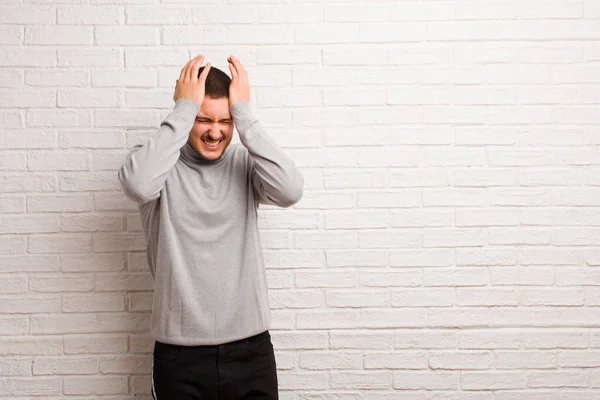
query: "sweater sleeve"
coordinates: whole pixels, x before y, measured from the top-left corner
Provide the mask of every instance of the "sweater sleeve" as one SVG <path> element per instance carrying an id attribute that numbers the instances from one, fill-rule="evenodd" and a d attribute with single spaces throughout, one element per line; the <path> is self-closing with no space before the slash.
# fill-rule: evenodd
<path id="1" fill-rule="evenodd" d="M 261 203 L 275 205 L 281 207 L 289 207 L 298 202 L 303 194 L 304 178 L 292 160 L 276 145 L 274 141 L 265 131 L 252 113 L 248 102 L 239 102 L 231 106 L 231 113 L 236 127 L 239 133 L 241 143 L 245 146 L 249 153 L 251 161 L 251 178 L 257 200 Z"/>
<path id="2" fill-rule="evenodd" d="M 124 163 L 118 171 L 118 177 L 124 192 L 127 197 L 139 204 L 143 204 L 158 198 L 169 173 L 179 158 L 181 148 L 186 144 L 200 106 L 191 100 L 179 99 L 175 104 L 174 108 L 161 124 L 156 135 L 145 144 L 136 146 L 129 152 Z"/>

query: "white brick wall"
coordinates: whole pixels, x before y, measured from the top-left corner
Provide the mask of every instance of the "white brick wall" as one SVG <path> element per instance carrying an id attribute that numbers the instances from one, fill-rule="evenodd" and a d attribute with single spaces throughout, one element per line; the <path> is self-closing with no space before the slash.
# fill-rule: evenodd
<path id="1" fill-rule="evenodd" d="M 137 210 L 120 192 L 116 171 L 130 147 L 146 140 L 172 106 L 172 87 L 182 65 L 198 52 L 226 71 L 226 55 L 235 54 L 250 71 L 253 106 L 259 118 L 301 168 L 306 178 L 306 196 L 292 210 L 262 209 L 260 217 L 274 319 L 272 333 L 277 355 L 282 400 L 600 400 L 600 23 L 600 0 L 198 0 L 101 0 L 65 2 L 7 0 L 0 5 L 0 398 L 22 399 L 124 399 L 149 398 L 151 339 L 147 336 L 152 287 Z"/>

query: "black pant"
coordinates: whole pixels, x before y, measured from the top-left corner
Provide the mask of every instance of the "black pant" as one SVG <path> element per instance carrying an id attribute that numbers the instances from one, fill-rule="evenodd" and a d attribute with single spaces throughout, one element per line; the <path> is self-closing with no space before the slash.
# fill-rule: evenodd
<path id="1" fill-rule="evenodd" d="M 155 400 L 278 400 L 278 386 L 275 356 L 269 330 L 258 335 L 245 339 L 220 345 L 202 346 L 182 346 L 162 343 L 155 340 L 153 358 L 152 379 L 153 387 L 152 393 Z"/>

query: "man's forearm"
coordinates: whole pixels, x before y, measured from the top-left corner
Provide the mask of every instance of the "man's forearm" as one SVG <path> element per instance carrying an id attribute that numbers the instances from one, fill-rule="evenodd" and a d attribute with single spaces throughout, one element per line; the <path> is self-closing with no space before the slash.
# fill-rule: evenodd
<path id="1" fill-rule="evenodd" d="M 168 174 L 178 160 L 181 148 L 185 145 L 199 109 L 199 105 L 192 101 L 180 99 L 176 103 L 173 110 L 162 123 L 157 134 L 142 146 L 136 146 L 128 155 L 125 162 L 117 173 L 125 194 L 132 200 L 139 204 L 145 203 L 159 197 Z"/>
<path id="2" fill-rule="evenodd" d="M 239 102 L 231 105 L 231 113 L 240 136 L 240 140 L 247 149 L 253 161 L 253 184 L 261 199 L 265 202 L 287 207 L 299 201 L 302 196 L 304 181 L 303 176 L 290 158 L 277 146 L 272 138 L 267 134 L 251 111 L 249 102 Z"/>

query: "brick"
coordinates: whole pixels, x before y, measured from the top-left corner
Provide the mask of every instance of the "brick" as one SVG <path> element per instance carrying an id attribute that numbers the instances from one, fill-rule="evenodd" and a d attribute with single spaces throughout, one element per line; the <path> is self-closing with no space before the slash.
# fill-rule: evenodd
<path id="1" fill-rule="evenodd" d="M 0 87 L 17 87 L 22 86 L 23 79 L 23 75 L 24 75 L 23 71 L 16 69 L 12 69 L 4 68 L 0 73 Z M 0 27 L 0 32 L 2 29 Z"/>
<path id="2" fill-rule="evenodd" d="M 85 47 L 81 48 L 73 47 L 75 48 L 63 49 L 58 49 L 58 65 L 61 67 L 114 67 L 123 67 L 123 57 L 120 49 L 112 47 Z"/>
<path id="3" fill-rule="evenodd" d="M 161 31 L 161 45 L 200 45 L 204 46 L 211 45 L 223 45 L 227 43 L 226 27 L 222 26 L 212 27 L 206 27 L 201 26 L 197 27 L 164 27 Z"/>
<path id="4" fill-rule="evenodd" d="M 284 5 L 277 5 L 269 7 L 262 7 L 258 8 L 258 22 L 262 24 L 283 23 L 296 24 L 317 23 L 323 21 L 323 12 L 322 7 L 313 5 L 292 5 L 286 4 Z M 245 19 L 249 19 L 255 14 L 254 10 L 247 10 L 248 15 Z M 254 22 L 254 20 L 250 20 L 242 22 Z"/>
<path id="5" fill-rule="evenodd" d="M 78 195 L 74 196 L 68 195 L 30 195 L 27 199 L 27 208 L 28 212 L 40 213 L 43 212 L 76 212 L 91 211 L 92 203 L 90 195 Z"/>
<path id="6" fill-rule="evenodd" d="M 10 296 L 4 296 L 0 298 L 0 312 L 3 314 L 8 314 L 15 313 L 19 314 L 24 313 L 48 313 L 59 312 L 61 305 L 61 298 L 58 296 L 45 296 L 28 295 L 24 296 L 19 296 L 18 298 Z"/>
<path id="7" fill-rule="evenodd" d="M 32 333 L 37 334 L 56 334 L 79 333 L 93 333 L 98 331 L 98 327 L 97 316 L 94 314 L 82 314 L 66 315 L 67 314 L 60 315 L 56 314 L 32 317 L 31 326 Z"/>
<path id="8" fill-rule="evenodd" d="M 88 234 L 51 234 L 49 235 L 30 235 L 28 245 L 29 252 L 34 253 L 78 253 L 91 251 L 91 236 Z"/>
<path id="9" fill-rule="evenodd" d="M 128 339 L 127 335 L 116 335 L 112 334 L 100 335 L 95 334 L 93 335 L 65 335 L 64 342 L 65 354 L 82 354 L 86 355 L 91 354 L 96 354 L 127 353 L 127 348 Z"/>
<path id="10" fill-rule="evenodd" d="M 409 270 L 408 271 L 396 272 L 364 272 L 359 274 L 359 282 L 361 286 L 374 287 L 386 287 L 407 286 L 412 287 L 421 285 L 423 279 L 421 271 Z"/>
<path id="11" fill-rule="evenodd" d="M 355 89 L 325 88 L 323 91 L 323 104 L 327 106 L 367 106 L 382 105 L 386 104 L 386 91 L 382 89 L 377 89 L 373 88 L 369 89 Z M 387 98 L 387 104 L 395 104 L 393 101 L 389 100 L 389 95 Z"/>
<path id="12" fill-rule="evenodd" d="M 28 214 L 27 216 L 17 215 L 4 215 L 0 216 L 0 234 L 11 234 L 34 233 L 51 233 L 59 231 L 59 220 L 58 216 L 52 215 L 42 215 Z"/>
<path id="13" fill-rule="evenodd" d="M 99 294 L 95 293 L 91 294 L 63 295 L 62 312 L 112 312 L 125 311 L 125 298 L 123 294 Z"/>
<path id="14" fill-rule="evenodd" d="M 387 178 L 386 170 L 369 168 L 353 169 L 329 169 L 325 171 L 324 182 L 326 189 L 369 188 L 381 188 L 386 186 Z"/>
<path id="15" fill-rule="evenodd" d="M 429 289 L 425 290 L 417 289 L 405 289 L 403 290 L 396 290 L 392 291 L 391 305 L 394 307 L 451 307 L 456 302 L 454 292 L 454 290 L 446 289 Z"/>
<path id="16" fill-rule="evenodd" d="M 360 43 L 403 43 L 418 42 L 426 40 L 427 34 L 427 23 L 423 22 L 408 22 L 396 23 L 390 22 L 388 23 L 364 23 L 359 25 L 358 39 Z"/>
<path id="17" fill-rule="evenodd" d="M 74 171 L 89 170 L 91 165 L 91 156 L 86 152 L 75 152 L 71 151 L 67 152 L 61 151 L 54 151 L 50 152 L 46 151 L 36 151 L 34 152 L 29 152 L 27 156 L 28 169 L 31 171 Z"/>
<path id="18" fill-rule="evenodd" d="M 93 162 L 94 170 L 107 170 L 116 171 L 122 166 L 128 152 L 127 150 L 121 150 L 117 151 L 98 151 L 93 153 Z"/>
<path id="19" fill-rule="evenodd" d="M 52 355 L 58 355 L 62 354 L 63 344 L 62 338 L 54 337 L 44 337 L 26 336 L 4 338 L 0 346 L 0 354 L 14 357 L 22 355 L 26 356 L 33 355 L 43 355 L 47 356 Z"/>
<path id="20" fill-rule="evenodd" d="M 125 92 L 125 99 L 124 103 L 126 107 L 130 109 L 143 108 L 155 108 L 170 109 L 173 107 L 172 90 L 159 91 L 155 90 L 151 92 L 144 90 L 129 90 Z"/>
<path id="21" fill-rule="evenodd" d="M 521 326 L 542 327 L 546 326 L 569 327 L 577 327 L 593 325 L 594 315 L 598 312 L 591 308 L 580 308 L 556 306 L 551 308 L 533 307 L 518 309 L 503 308 L 499 307 L 491 309 L 491 326 Z"/>
<path id="22" fill-rule="evenodd" d="M 104 395 L 127 394 L 129 390 L 128 380 L 127 377 L 96 376 L 94 377 L 64 377 L 63 390 L 66 395 Z"/>
<path id="23" fill-rule="evenodd" d="M 320 372 L 289 372 L 285 371 L 278 374 L 278 380 L 280 385 L 291 390 L 324 390 L 329 388 L 329 376 Z"/>
<path id="24" fill-rule="evenodd" d="M 87 127 L 91 125 L 91 118 L 88 110 L 68 110 L 54 111 L 36 110 L 38 111 L 29 110 L 26 114 L 26 120 L 27 126 L 36 128 L 40 127 L 55 128 Z"/>
<path id="25" fill-rule="evenodd" d="M 457 390 L 459 387 L 460 380 L 458 372 L 419 371 L 399 371 L 394 373 L 394 381 L 393 385 L 394 389 L 399 389 L 404 390 L 408 389 L 417 390 Z"/>
<path id="26" fill-rule="evenodd" d="M 322 97 L 320 91 L 304 88 L 261 88 L 257 90 L 257 103 L 259 107 L 302 107 L 319 106 L 323 104 Z"/>
<path id="27" fill-rule="evenodd" d="M 542 1 L 530 4 L 519 4 L 518 9 L 518 15 L 519 19 L 547 19 L 558 18 L 577 19 L 583 17 L 584 7 L 583 1 L 568 1 L 564 2 L 556 1 Z"/>
<path id="28" fill-rule="evenodd" d="M 119 214 L 105 215 L 99 214 L 93 215 L 72 214 L 74 215 L 61 215 L 61 229 L 66 232 L 104 232 L 123 231 L 125 226 L 123 216 Z"/>
<path id="29" fill-rule="evenodd" d="M 324 44 L 322 52 L 323 66 L 338 66 L 344 68 L 351 66 L 377 66 L 378 72 L 381 72 L 381 66 L 386 64 L 388 57 L 387 46 L 376 44 Z M 347 79 L 349 78 L 339 77 L 336 79 Z M 361 71 L 356 72 L 360 74 Z M 374 75 L 373 73 L 368 75 Z"/>
<path id="30" fill-rule="evenodd" d="M 328 22 L 372 22 L 387 21 L 389 18 L 389 6 L 382 4 L 375 4 L 367 6 L 365 5 L 355 4 L 335 5 L 325 5 L 324 14 L 324 20 Z"/>
<path id="31" fill-rule="evenodd" d="M 48 174 L 45 175 L 41 174 L 29 173 L 27 176 L 14 174 L 6 174 L 0 175 L 0 192 L 3 193 L 28 192 L 55 192 L 58 188 L 56 177 Z"/>
<path id="32" fill-rule="evenodd" d="M 307 24 L 298 25 L 294 30 L 294 38 L 296 43 L 301 44 L 345 44 L 358 42 L 359 34 L 359 28 L 354 24 L 344 24 L 328 23 L 327 25 Z"/>
<path id="33" fill-rule="evenodd" d="M 356 272 L 338 272 L 322 271 L 314 270 L 316 271 L 304 272 L 300 271 L 296 273 L 295 285 L 299 288 L 303 288 L 330 287 L 335 288 L 352 287 L 356 286 L 357 282 Z"/>
<path id="34" fill-rule="evenodd" d="M 24 196 L 14 195 L 16 196 L 4 196 L 0 197 L 0 213 L 4 214 L 21 213 L 25 212 L 26 206 L 26 200 Z"/>
<path id="35" fill-rule="evenodd" d="M 35 275 L 30 277 L 29 284 L 30 291 L 37 292 L 55 293 L 66 292 L 88 292 L 94 290 L 94 285 L 93 278 L 89 276 L 65 275 L 58 275 L 54 276 L 48 275 Z"/>
<path id="36" fill-rule="evenodd" d="M 153 279 L 150 273 L 130 274 L 125 275 L 121 273 L 117 274 L 110 274 L 98 274 L 95 278 L 95 289 L 97 292 L 114 291 L 145 291 L 152 290 L 154 287 Z"/>
<path id="37" fill-rule="evenodd" d="M 469 390 L 494 389 L 525 389 L 527 386 L 527 378 L 520 373 L 514 372 L 509 372 L 483 371 L 481 372 L 463 372 L 461 376 L 461 382 L 462 388 Z"/>
<path id="38" fill-rule="evenodd" d="M 427 124 L 481 124 L 488 121 L 487 111 L 486 108 L 479 106 L 428 106 L 423 106 L 423 122 Z"/>
<path id="39" fill-rule="evenodd" d="M 12 378 L 0 378 L 0 392 L 6 395 L 22 396 L 23 395 L 40 395 L 44 396 L 53 395 L 60 395 L 61 393 L 62 380 L 59 378 L 43 378 L 37 377 L 33 378 L 17 377 Z"/>
<path id="40" fill-rule="evenodd" d="M 453 265 L 453 251 L 444 249 L 433 249 L 411 250 L 392 249 L 390 253 L 390 267 L 397 267 L 409 268 L 413 267 L 417 268 L 426 267 L 449 267 Z"/>
<path id="41" fill-rule="evenodd" d="M 58 143 L 60 148 L 91 148 L 95 149 L 112 148 L 121 148 L 125 147 L 125 133 L 117 130 L 106 131 L 98 130 L 94 130 L 85 132 L 77 131 L 60 131 Z"/>
<path id="42" fill-rule="evenodd" d="M 29 46 L 25 47 L 10 47 L 0 47 L 0 66 L 5 67 L 52 67 L 56 66 L 57 60 L 57 55 L 55 50 L 42 47 Z"/>
<path id="43" fill-rule="evenodd" d="M 383 267 L 388 265 L 388 253 L 384 250 L 350 250 L 344 251 L 332 250 L 330 251 L 326 251 L 327 265 L 330 267 L 356 267 L 360 266 L 365 267 Z"/>
<path id="44" fill-rule="evenodd" d="M 100 70 L 92 69 L 92 85 L 96 87 L 123 87 L 130 88 L 137 87 L 150 88 L 156 86 L 156 79 L 154 69 L 138 68 L 127 68 L 125 69 L 104 69 Z M 127 32 L 123 35 L 129 38 L 136 38 L 131 32 Z M 111 37 L 115 37 L 114 36 L 111 32 Z"/>
<path id="45" fill-rule="evenodd" d="M 10 89 L 2 89 L 0 92 L 1 97 L 0 102 L 0 107 L 15 107 L 48 108 L 52 108 L 56 106 L 56 95 L 54 89 L 22 89 L 17 92 Z"/>
<path id="46" fill-rule="evenodd" d="M 325 265 L 325 256 L 321 251 L 309 250 L 267 250 L 263 252 L 265 261 L 268 268 L 318 268 Z"/>
<path id="47" fill-rule="evenodd" d="M 401 230 L 395 229 L 393 230 L 363 230 L 359 232 L 359 247 L 365 249 L 402 248 L 409 248 L 418 246 L 421 242 L 421 234 L 416 230 L 411 229 Z"/>
<path id="48" fill-rule="evenodd" d="M 25 45 L 93 45 L 93 30 L 91 27 L 69 26 L 29 26 L 25 28 Z"/>
<path id="49" fill-rule="evenodd" d="M 83 358 L 78 358 L 67 357 L 58 359 L 54 358 L 36 358 L 33 363 L 33 375 L 89 375 L 96 374 L 99 372 L 97 359 L 91 357 Z"/>
<path id="50" fill-rule="evenodd" d="M 57 103 L 58 107 L 81 108 L 104 108 L 119 107 L 121 104 L 120 95 L 119 91 L 103 89 L 89 89 L 58 89 Z"/>
<path id="51" fill-rule="evenodd" d="M 66 7 L 62 6 L 58 7 L 57 14 L 57 24 L 78 25 L 118 25 L 122 19 L 122 13 L 120 7 L 102 6 L 91 6 L 81 5 L 73 6 L 71 5 Z"/>
<path id="52" fill-rule="evenodd" d="M 374 372 L 331 372 L 331 386 L 335 389 L 382 389 L 389 388 L 392 382 L 392 372 Z"/>
<path id="53" fill-rule="evenodd" d="M 72 192 L 93 191 L 120 190 L 120 185 L 113 172 L 71 172 L 62 174 L 60 185 L 62 191 Z"/>
<path id="54" fill-rule="evenodd" d="M 8 255 L 6 256 L 0 256 L 0 272 L 54 272 L 59 271 L 60 265 L 58 257 L 54 256 L 42 256 L 20 255 L 18 256 Z M 25 236 L 2 236 L 2 241 L 0 241 L 0 254 L 8 254 L 25 253 L 27 240 Z"/>
<path id="55" fill-rule="evenodd" d="M 136 233 L 103 233 L 94 235 L 94 251 L 97 252 L 126 251 L 143 251 L 146 247 L 145 240 L 142 234 Z"/>
<path id="56" fill-rule="evenodd" d="M 294 43 L 294 32 L 293 28 L 284 25 L 274 24 L 266 24 L 264 25 L 254 25 L 252 30 L 248 30 L 246 26 L 228 25 L 226 31 L 227 43 L 235 45 L 254 45 L 258 44 L 263 45 L 267 44 L 272 45 L 278 44 L 281 45 Z M 301 44 L 306 44 L 307 42 L 296 39 L 296 43 Z M 313 44 L 309 39 L 308 43 Z"/>
<path id="57" fill-rule="evenodd" d="M 373 310 L 365 309 L 360 311 L 359 324 L 358 326 L 362 328 L 386 328 L 411 327 L 422 326 L 426 324 L 427 316 L 427 312 L 423 309 L 414 308 L 416 309 Z"/>
<path id="58" fill-rule="evenodd" d="M 18 26 L 2 26 L 0 29 L 0 45 L 19 45 L 23 43 L 24 34 L 23 33 L 23 28 Z"/>
<path id="59" fill-rule="evenodd" d="M 0 293 L 5 294 L 27 293 L 27 287 L 28 283 L 27 276 L 21 276 L 13 274 L 11 275 L 3 276 L 0 282 Z"/>
<path id="60" fill-rule="evenodd" d="M 44 6 L 21 5 L 17 6 L 4 6 L 0 7 L 0 23 L 5 24 L 21 24 L 25 25 L 30 24 L 53 24 L 56 12 L 54 7 Z"/>
<path id="61" fill-rule="evenodd" d="M 432 369 L 454 370 L 475 369 L 489 369 L 492 365 L 490 352 L 476 351 L 451 351 L 445 352 L 431 351 L 429 354 L 429 364 Z"/>
<path id="62" fill-rule="evenodd" d="M 30 86 L 70 87 L 80 87 L 88 85 L 89 76 L 89 72 L 87 71 L 72 69 L 68 70 L 60 69 L 37 69 L 35 70 L 29 70 L 25 71 L 25 82 Z"/>
<path id="63" fill-rule="evenodd" d="M 306 45 L 302 46 L 298 45 L 272 45 L 274 46 L 262 47 L 257 48 L 257 61 L 259 64 L 274 65 L 294 65 L 305 64 L 310 65 L 321 64 L 321 50 L 314 46 Z"/>
<path id="64" fill-rule="evenodd" d="M 541 372 L 529 372 L 526 377 L 528 387 L 536 388 L 551 387 L 555 387 L 559 388 L 564 387 L 588 387 L 589 383 L 589 376 L 587 373 L 576 371 L 545 371 Z"/>
<path id="65" fill-rule="evenodd" d="M 155 129 L 160 125 L 161 120 L 157 111 L 153 110 L 127 110 L 122 109 L 118 110 L 99 110 L 95 111 L 95 127 L 122 128 L 132 127 L 135 128 L 151 127 Z"/>
<path id="66" fill-rule="evenodd" d="M 60 264 L 62 272 L 107 272 L 120 271 L 124 269 L 125 263 L 124 254 L 103 254 L 101 255 L 65 255 L 61 256 Z"/>
<path id="67" fill-rule="evenodd" d="M 295 205 L 295 209 L 346 209 L 353 208 L 356 203 L 355 194 L 351 193 L 337 193 L 313 191 L 310 192 L 306 191 L 303 196 L 300 202 Z"/>
<path id="68" fill-rule="evenodd" d="M 361 291 L 353 291 L 346 290 L 342 291 L 328 291 L 326 300 L 328 307 L 339 308 L 358 308 L 381 307 L 387 307 L 389 303 L 390 294 L 386 291 L 365 290 Z"/>
<path id="69" fill-rule="evenodd" d="M 25 171 L 27 168 L 27 156 L 24 154 L 9 152 L 4 152 L 2 157 L 0 157 L 0 171 Z"/>
<path id="70" fill-rule="evenodd" d="M 126 25 L 168 25 L 189 24 L 192 20 L 192 13 L 187 8 L 171 7 L 128 7 L 125 9 L 126 21 Z"/>
<path id="71" fill-rule="evenodd" d="M 193 15 L 193 23 L 198 25 L 217 24 L 249 24 L 257 22 L 257 8 L 253 6 L 238 5 L 234 6 L 221 6 L 203 5 L 205 6 L 194 8 L 192 9 Z M 266 9 L 261 8 L 261 14 L 267 14 L 267 10 L 275 9 L 279 6 L 274 6 Z M 281 9 L 287 10 L 289 6 L 281 7 Z M 283 22 L 281 21 L 270 21 L 273 22 Z"/>

